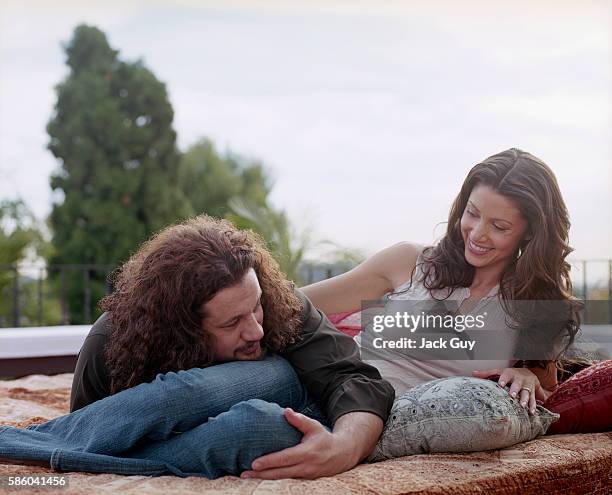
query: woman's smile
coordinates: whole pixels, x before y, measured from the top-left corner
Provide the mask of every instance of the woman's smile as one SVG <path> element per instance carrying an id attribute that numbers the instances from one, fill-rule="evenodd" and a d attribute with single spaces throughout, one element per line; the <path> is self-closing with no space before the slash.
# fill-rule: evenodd
<path id="1" fill-rule="evenodd" d="M 470 239 L 468 239 L 468 249 L 475 255 L 480 256 L 488 254 L 494 248 L 486 247 L 482 246 L 475 243 Z"/>

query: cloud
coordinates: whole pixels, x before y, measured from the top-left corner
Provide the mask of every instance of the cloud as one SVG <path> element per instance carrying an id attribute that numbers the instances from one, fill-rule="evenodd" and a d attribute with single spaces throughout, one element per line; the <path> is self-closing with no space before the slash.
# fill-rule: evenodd
<path id="1" fill-rule="evenodd" d="M 432 242 L 435 223 L 445 220 L 449 206 L 470 166 L 489 155 L 516 145 L 541 157 L 555 170 L 572 215 L 576 257 L 609 257 L 612 246 L 610 237 L 612 186 L 610 174 L 612 77 L 608 2 L 523 2 L 508 4 L 484 2 L 203 2 L 125 2 L 84 4 L 77 2 L 3 4 L 0 33 L 0 197 L 22 194 L 40 216 L 47 214 L 51 203 L 48 178 L 56 163 L 46 149 L 45 129 L 55 100 L 53 88 L 66 74 L 61 45 L 80 21 L 100 26 L 124 58 L 143 60 L 167 86 L 175 112 L 175 124 L 182 149 L 206 134 L 222 147 L 264 160 L 275 176 L 274 201 L 300 222 L 304 208 L 315 211 L 317 234 L 347 245 L 375 250 L 402 239 Z"/>

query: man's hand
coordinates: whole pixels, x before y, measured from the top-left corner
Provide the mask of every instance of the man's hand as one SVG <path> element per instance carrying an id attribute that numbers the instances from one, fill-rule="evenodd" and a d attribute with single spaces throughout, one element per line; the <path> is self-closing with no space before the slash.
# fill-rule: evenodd
<path id="1" fill-rule="evenodd" d="M 301 443 L 293 447 L 258 458 L 252 463 L 252 470 L 243 472 L 241 478 L 277 479 L 286 478 L 302 478 L 311 479 L 338 474 L 352 468 L 372 451 L 382 431 L 383 423 L 379 417 L 371 413 L 359 412 L 345 414 L 336 422 L 333 433 L 328 431 L 318 422 L 288 408 L 285 411 L 285 417 L 289 423 L 304 434 Z"/>

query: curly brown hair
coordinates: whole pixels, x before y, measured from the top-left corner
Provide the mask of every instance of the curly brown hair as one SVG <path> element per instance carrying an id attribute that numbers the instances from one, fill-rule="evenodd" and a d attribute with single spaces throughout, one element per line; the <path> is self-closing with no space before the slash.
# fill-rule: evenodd
<path id="1" fill-rule="evenodd" d="M 164 229 L 143 244 L 138 250 L 115 274 L 113 292 L 100 302 L 101 310 L 108 311 L 112 327 L 105 353 L 110 375 L 110 392 L 114 393 L 151 380 L 159 373 L 212 365 L 211 338 L 203 327 L 203 307 L 219 290 L 236 285 L 250 268 L 254 269 L 262 290 L 261 302 L 264 313 L 262 346 L 277 352 L 296 340 L 299 329 L 302 303 L 294 291 L 293 284 L 285 278 L 260 237 L 251 231 L 241 231 L 228 221 L 202 215 Z"/>
<path id="2" fill-rule="evenodd" d="M 472 190 L 478 185 L 488 186 L 499 194 L 513 201 L 527 221 L 529 238 L 520 243 L 514 260 L 504 271 L 499 282 L 501 299 L 506 314 L 517 323 L 523 323 L 526 317 L 512 301 L 557 301 L 555 308 L 562 307 L 567 318 L 563 321 L 562 338 L 565 342 L 565 350 L 572 343 L 578 330 L 581 305 L 572 295 L 572 285 L 570 277 L 570 265 L 565 259 L 572 250 L 568 242 L 568 236 L 570 224 L 568 212 L 554 174 L 544 162 L 529 153 L 513 148 L 491 156 L 473 167 L 468 174 L 450 210 L 446 233 L 438 244 L 425 248 L 422 258 L 423 284 L 429 290 L 452 289 L 471 286 L 475 275 L 475 268 L 467 262 L 461 228 L 461 219 Z M 544 360 L 530 363 L 544 366 Z"/>

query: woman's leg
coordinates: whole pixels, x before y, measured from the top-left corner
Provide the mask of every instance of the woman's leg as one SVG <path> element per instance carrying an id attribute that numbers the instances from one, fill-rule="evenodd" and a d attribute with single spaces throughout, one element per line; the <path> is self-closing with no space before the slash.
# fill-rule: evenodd
<path id="1" fill-rule="evenodd" d="M 306 407 L 309 401 L 305 389 L 299 381 L 292 367 L 282 358 L 273 356 L 260 361 L 246 361 L 226 363 L 202 369 L 194 369 L 158 375 L 153 382 L 137 386 L 101 400 L 70 414 L 26 430 L 18 430 L 11 428 L 0 428 L 0 455 L 14 459 L 44 460 L 55 450 L 86 452 L 95 454 L 116 455 L 131 449 L 144 441 L 148 442 L 164 440 L 177 433 L 187 431 L 228 410 L 236 404 L 253 398 L 300 410 Z M 27 445 L 28 431 L 38 447 L 35 453 Z M 45 445 L 45 455 L 39 450 Z M 11 442 L 11 432 L 16 438 Z"/>

